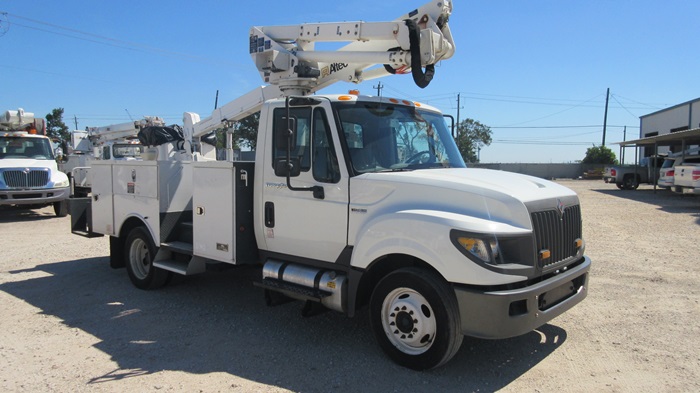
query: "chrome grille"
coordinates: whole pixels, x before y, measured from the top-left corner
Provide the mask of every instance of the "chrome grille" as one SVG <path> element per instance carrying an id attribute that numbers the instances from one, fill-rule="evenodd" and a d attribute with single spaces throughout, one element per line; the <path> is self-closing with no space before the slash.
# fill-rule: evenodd
<path id="1" fill-rule="evenodd" d="M 580 205 L 567 206 L 562 214 L 557 210 L 550 210 L 531 213 L 537 248 L 536 251 L 547 250 L 551 251 L 551 257 L 541 262 L 541 267 L 547 267 L 572 257 L 576 255 L 578 250 L 576 246 L 575 241 L 582 238 L 582 233 L 581 212 Z"/>
<path id="2" fill-rule="evenodd" d="M 23 170 L 7 170 L 3 172 L 3 178 L 6 185 L 10 188 L 28 188 L 45 187 L 49 181 L 49 172 L 46 168 L 41 170 L 31 170 L 27 171 Z"/>

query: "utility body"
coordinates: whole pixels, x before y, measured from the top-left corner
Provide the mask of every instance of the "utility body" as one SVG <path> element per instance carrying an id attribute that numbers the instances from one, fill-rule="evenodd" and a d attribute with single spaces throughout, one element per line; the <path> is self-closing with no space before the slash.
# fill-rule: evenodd
<path id="1" fill-rule="evenodd" d="M 138 133 L 143 129 L 149 127 L 164 127 L 165 123 L 161 117 L 147 116 L 139 120 L 99 127 L 89 127 L 84 131 L 76 130 L 71 133 L 71 139 L 68 152 L 59 163 L 59 169 L 68 175 L 71 182 L 71 195 L 78 197 L 85 197 L 91 192 L 92 178 L 90 171 L 93 160 L 100 160 L 133 161 L 141 159 L 143 154 L 147 153 L 145 147 L 138 138 Z"/>
<path id="2" fill-rule="evenodd" d="M 62 217 L 68 214 L 67 199 L 69 195 L 69 182 L 67 176 L 59 171 L 50 138 L 46 134 L 46 128 L 44 120 L 35 118 L 33 113 L 26 112 L 21 108 L 16 111 L 12 110 L 6 111 L 0 119 L 0 205 L 12 205 L 28 207 L 40 207 L 52 205 L 57 216 Z"/>
<path id="3" fill-rule="evenodd" d="M 411 101 L 354 94 L 310 95 L 338 79 L 353 82 L 389 73 L 410 72 L 420 86 L 432 77 L 432 65 L 451 56 L 455 47 L 447 24 L 452 2 L 433 1 L 393 22 L 322 24 L 251 28 L 251 54 L 267 85 L 237 99 L 203 119 L 193 113 L 184 113 L 183 142 L 157 145 L 159 159 L 124 162 L 94 161 L 92 198 L 78 198 L 72 202 L 74 232 L 88 236 L 109 235 L 112 267 L 125 267 L 134 285 L 147 290 L 164 285 L 171 274 L 197 274 L 213 264 L 262 266 L 257 286 L 263 289 L 268 306 L 294 299 L 305 301 L 304 315 L 312 315 L 322 306 L 351 316 L 368 305 L 372 327 L 382 349 L 397 363 L 415 369 L 434 368 L 448 361 L 458 350 L 464 335 L 486 338 L 504 338 L 528 333 L 585 299 L 590 260 L 584 254 L 579 199 L 573 191 L 552 182 L 507 172 L 466 168 L 443 115 L 436 108 Z M 212 131 L 260 111 L 255 162 L 215 161 L 215 148 L 205 141 Z M 337 52 L 339 62 L 328 64 L 329 52 L 315 53 L 311 41 L 335 40 L 340 32 L 353 42 Z M 385 67 L 366 70 L 377 62 Z"/>

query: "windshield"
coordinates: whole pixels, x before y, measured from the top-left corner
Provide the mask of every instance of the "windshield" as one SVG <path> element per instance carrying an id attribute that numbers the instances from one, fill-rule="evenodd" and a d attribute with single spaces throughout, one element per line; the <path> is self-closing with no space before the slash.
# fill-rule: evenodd
<path id="1" fill-rule="evenodd" d="M 53 160 L 54 158 L 49 140 L 44 138 L 14 137 L 2 136 L 0 139 L 0 159 L 4 158 L 11 159 L 26 159 Z"/>
<path id="2" fill-rule="evenodd" d="M 464 162 L 457 148 L 441 114 L 417 109 L 413 107 L 383 103 L 352 102 L 348 103 L 334 103 L 335 108 L 346 139 L 352 166 L 357 173 L 422 169 L 428 168 L 465 167 Z"/>
<path id="3" fill-rule="evenodd" d="M 143 145 L 137 144 L 113 144 L 113 156 L 115 159 L 124 158 L 140 158 L 142 153 L 143 153 L 144 149 Z"/>

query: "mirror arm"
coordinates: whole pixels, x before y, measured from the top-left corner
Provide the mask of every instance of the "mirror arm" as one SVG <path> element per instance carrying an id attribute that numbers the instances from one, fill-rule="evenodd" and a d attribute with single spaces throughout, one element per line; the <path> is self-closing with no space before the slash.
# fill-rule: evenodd
<path id="1" fill-rule="evenodd" d="M 317 199 L 325 199 L 325 195 L 324 188 L 320 186 L 304 187 L 295 187 L 291 185 L 291 173 L 293 165 L 291 162 L 291 152 L 292 138 L 294 135 L 291 125 L 292 121 L 289 101 L 291 97 L 287 96 L 285 100 L 285 104 L 287 112 L 288 125 L 287 130 L 287 154 L 286 159 L 287 169 L 286 180 L 288 189 L 292 191 L 308 191 L 313 192 L 313 197 Z"/>

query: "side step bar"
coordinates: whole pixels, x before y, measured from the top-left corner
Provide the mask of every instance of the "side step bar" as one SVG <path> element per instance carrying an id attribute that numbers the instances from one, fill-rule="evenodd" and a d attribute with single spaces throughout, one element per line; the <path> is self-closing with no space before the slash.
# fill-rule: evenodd
<path id="1" fill-rule="evenodd" d="M 179 274 L 184 275 L 190 275 L 202 273 L 206 271 L 206 263 L 204 259 L 193 255 L 193 245 L 189 243 L 178 241 L 167 243 L 162 243 L 153 262 L 153 266 Z"/>
<path id="2" fill-rule="evenodd" d="M 254 286 L 281 293 L 293 298 L 301 300 L 306 300 L 320 302 L 324 299 L 332 295 L 332 293 L 327 291 L 311 288 L 296 284 L 267 277 L 260 282 L 253 282 Z"/>

